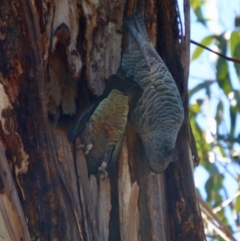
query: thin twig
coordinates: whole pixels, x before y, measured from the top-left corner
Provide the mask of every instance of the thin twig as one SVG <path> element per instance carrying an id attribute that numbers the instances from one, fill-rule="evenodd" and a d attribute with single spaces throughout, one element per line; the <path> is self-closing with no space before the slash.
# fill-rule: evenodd
<path id="1" fill-rule="evenodd" d="M 233 241 L 236 239 L 232 239 L 232 237 L 229 238 L 225 232 L 213 222 L 212 223 L 212 219 L 211 221 L 204 212 L 202 212 L 202 216 L 204 220 L 208 223 L 209 227 L 210 225 L 214 231 L 221 237 L 226 241 Z"/>
<path id="2" fill-rule="evenodd" d="M 220 205 L 216 207 L 212 210 L 214 214 L 215 213 L 216 213 L 218 212 L 228 205 L 229 204 L 239 196 L 240 196 L 240 191 L 237 192 L 233 195 L 234 196 L 223 201 Z"/>
<path id="3" fill-rule="evenodd" d="M 231 232 L 230 231 L 222 222 L 217 216 L 215 213 L 213 213 L 209 206 L 204 202 L 200 196 L 200 195 L 197 194 L 197 198 L 202 212 L 202 216 L 205 221 L 210 225 L 211 225 L 215 232 L 227 241 L 235 241 L 237 240 L 233 237 Z"/>
<path id="4" fill-rule="evenodd" d="M 189 122 L 190 138 L 190 145 L 192 153 L 192 154 L 194 157 L 194 162 L 195 166 L 198 166 L 200 161 L 200 159 L 198 155 L 197 147 L 195 138 L 193 134 L 192 128 Z"/>
<path id="5" fill-rule="evenodd" d="M 211 49 L 206 46 L 199 43 L 193 40 L 190 40 L 191 43 L 196 45 L 209 51 L 216 54 L 217 55 L 227 60 L 235 63 L 240 64 L 240 60 L 238 59 L 233 58 L 226 56 L 225 55 L 215 51 Z"/>

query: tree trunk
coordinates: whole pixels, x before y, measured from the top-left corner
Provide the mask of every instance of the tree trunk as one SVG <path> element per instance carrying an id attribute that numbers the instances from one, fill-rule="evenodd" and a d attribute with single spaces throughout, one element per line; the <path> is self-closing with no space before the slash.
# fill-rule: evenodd
<path id="1" fill-rule="evenodd" d="M 0 131 L 0 186 L 1 190 L 0 203 L 0 235 L 7 240 L 63 240 L 102 241 L 188 240 L 205 240 L 201 216 L 196 199 L 192 169 L 188 115 L 188 102 L 187 87 L 189 56 L 189 0 L 184 1 L 185 20 L 184 35 L 180 23 L 177 0 L 137 0 L 104 2 L 80 0 L 40 0 L 36 1 L 24 0 L 1 0 L 0 5 Z M 120 64 L 122 52 L 125 48 L 123 25 L 124 18 L 134 12 L 141 12 L 144 16 L 149 38 L 166 63 L 176 82 L 183 100 L 185 111 L 185 120 L 178 136 L 174 157 L 175 162 L 171 164 L 163 174 L 155 175 L 149 171 L 142 142 L 128 123 L 118 162 L 109 173 L 109 178 L 99 179 L 92 175 L 88 176 L 85 157 L 81 149 L 76 148 L 80 143 L 79 139 L 73 144 L 68 141 L 67 133 L 78 116 L 93 99 L 93 95 L 100 95 L 103 91 L 105 78 L 116 72 Z"/>

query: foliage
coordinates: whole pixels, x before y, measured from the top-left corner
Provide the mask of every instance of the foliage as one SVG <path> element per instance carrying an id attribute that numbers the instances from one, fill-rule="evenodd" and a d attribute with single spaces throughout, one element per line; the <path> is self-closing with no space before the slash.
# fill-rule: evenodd
<path id="1" fill-rule="evenodd" d="M 234 237 L 240 238 L 240 222 L 240 190 L 239 186 L 240 180 L 240 127 L 239 123 L 240 119 L 240 64 L 228 61 L 200 47 L 196 47 L 192 54 L 191 58 L 192 64 L 198 61 L 199 65 L 207 59 L 207 63 L 213 71 L 214 78 L 205 79 L 200 77 L 201 81 L 194 85 L 189 91 L 190 102 L 189 111 L 190 122 L 193 131 L 200 160 L 200 164 L 204 169 L 208 177 L 203 188 L 206 194 L 205 198 L 203 190 L 199 190 L 200 194 L 212 211 L 222 223 L 229 229 L 231 233 L 235 232 Z M 231 31 L 223 25 L 220 33 L 209 30 L 210 19 L 204 15 L 205 11 L 208 6 L 204 0 L 190 0 L 193 16 L 198 23 L 202 24 L 209 34 L 199 42 L 203 45 L 213 49 L 226 56 L 236 59 L 240 59 L 240 17 L 236 16 L 236 12 L 232 14 L 232 18 L 233 25 Z M 223 240 L 220 234 L 216 231 L 206 226 L 208 240 Z M 197 80 L 190 74 L 190 78 L 189 82 Z M 223 21 L 220 16 L 218 23 L 220 26 Z M 233 186 L 227 185 L 231 182 L 235 182 Z M 238 190 L 233 190 L 234 186 L 238 186 Z M 200 72 L 193 74 L 202 76 Z M 221 4 L 217 1 L 220 11 Z M 212 216 L 212 223 L 216 222 Z M 233 192 L 237 195 L 228 195 Z M 191 37 L 196 41 L 195 36 Z"/>

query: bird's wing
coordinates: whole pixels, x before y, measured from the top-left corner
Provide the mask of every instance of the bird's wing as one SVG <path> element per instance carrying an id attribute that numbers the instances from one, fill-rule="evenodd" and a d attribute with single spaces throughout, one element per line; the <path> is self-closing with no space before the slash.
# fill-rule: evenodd
<path id="1" fill-rule="evenodd" d="M 107 81 L 107 83 L 106 87 L 104 91 L 104 95 L 108 96 L 109 94 L 113 89 L 121 91 L 122 93 L 128 97 L 129 112 L 131 113 L 131 112 L 142 95 L 143 93 L 143 88 L 138 84 L 134 81 L 132 76 L 128 77 L 121 75 L 111 75 Z"/>
<path id="2" fill-rule="evenodd" d="M 90 105 L 81 115 L 77 120 L 73 127 L 72 128 L 68 136 L 69 140 L 72 141 L 76 138 L 85 127 L 85 125 L 97 107 L 102 100 L 103 100 L 104 96 L 99 96 L 98 98 L 93 101 Z"/>
<path id="3" fill-rule="evenodd" d="M 128 104 L 128 97 L 126 96 L 120 91 L 113 89 L 115 90 L 112 90 L 108 97 L 103 100 L 98 106 L 97 108 L 92 115 L 90 119 L 92 126 L 93 130 L 93 134 L 97 134 L 99 128 L 103 128 L 107 131 L 109 138 L 109 142 L 115 144 L 123 133 L 125 129 L 127 119 L 128 109 L 129 111 Z"/>
<path id="4" fill-rule="evenodd" d="M 92 128 L 92 138 L 97 138 L 97 134 L 104 129 L 107 132 L 108 136 L 107 144 L 106 144 L 104 161 L 107 163 L 116 161 L 111 159 L 113 155 L 117 159 L 119 148 L 120 150 L 119 146 L 121 146 L 121 141 L 124 134 L 127 121 L 127 117 L 129 109 L 128 104 L 128 97 L 126 96 L 120 91 L 113 89 L 108 97 L 103 100 L 98 106 L 98 107 L 94 112 L 90 119 L 91 124 Z M 105 141 L 99 139 L 98 142 Z"/>
<path id="5" fill-rule="evenodd" d="M 78 119 L 73 127 L 70 132 L 69 136 L 69 140 L 72 141 L 86 128 L 86 125 L 85 125 L 93 114 L 96 109 L 98 108 L 99 104 L 107 98 L 113 90 L 117 90 L 122 92 L 122 94 L 126 95 L 128 98 L 129 111 L 131 112 L 142 95 L 143 91 L 142 87 L 135 82 L 132 77 L 128 77 L 120 75 L 111 75 L 107 81 L 105 89 L 102 95 L 99 97 L 93 102 L 90 105 L 82 114 Z"/>

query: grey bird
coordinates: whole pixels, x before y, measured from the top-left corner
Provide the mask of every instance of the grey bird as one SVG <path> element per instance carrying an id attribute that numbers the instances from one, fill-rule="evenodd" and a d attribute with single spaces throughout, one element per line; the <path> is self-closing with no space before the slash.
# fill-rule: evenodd
<path id="1" fill-rule="evenodd" d="M 89 173 L 94 174 L 102 173 L 105 177 L 108 174 L 106 170 L 109 164 L 114 163 L 118 157 L 124 134 L 128 116 L 133 110 L 137 102 L 140 98 L 143 92 L 143 90 L 137 83 L 132 80 L 132 77 L 127 77 L 119 75 L 111 75 L 107 81 L 106 87 L 102 95 L 95 100 L 83 113 L 77 120 L 69 134 L 70 141 L 72 141 L 79 135 L 82 142 L 82 148 L 84 146 L 87 163 Z"/>
<path id="2" fill-rule="evenodd" d="M 135 108 L 130 115 L 130 121 L 142 140 L 151 171 L 156 173 L 160 173 L 164 171 L 172 160 L 172 155 L 174 151 L 176 139 L 184 118 L 184 111 L 182 101 L 178 89 L 172 76 L 165 64 L 150 42 L 147 36 L 143 17 L 139 14 L 134 14 L 126 19 L 125 26 L 128 31 L 127 40 L 128 38 L 128 44 L 126 52 L 123 55 L 121 64 L 118 73 L 128 76 L 134 76 L 134 81 L 144 88 L 143 95 L 137 103 Z"/>

